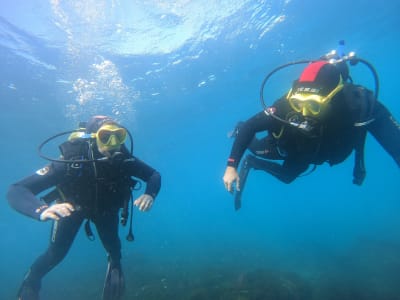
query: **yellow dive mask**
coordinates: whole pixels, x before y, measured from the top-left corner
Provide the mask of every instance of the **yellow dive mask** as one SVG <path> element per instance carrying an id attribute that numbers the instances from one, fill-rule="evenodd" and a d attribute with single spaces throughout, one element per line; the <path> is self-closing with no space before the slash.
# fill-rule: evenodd
<path id="1" fill-rule="evenodd" d="M 330 101 L 338 92 L 342 90 L 343 86 L 344 86 L 342 78 L 340 76 L 340 80 L 336 88 L 331 91 L 328 95 L 324 96 L 319 95 L 311 93 L 308 89 L 300 92 L 292 93 L 292 89 L 288 92 L 287 99 L 289 103 L 293 110 L 297 112 L 301 112 L 303 116 L 317 116 L 324 111 Z"/>
<path id="2" fill-rule="evenodd" d="M 104 147 L 109 148 L 113 148 L 119 146 L 125 142 L 127 134 L 126 128 L 122 128 L 114 124 L 106 124 L 102 126 L 101 126 L 97 132 L 96 135 L 96 141 L 98 146 L 104 148 Z"/>

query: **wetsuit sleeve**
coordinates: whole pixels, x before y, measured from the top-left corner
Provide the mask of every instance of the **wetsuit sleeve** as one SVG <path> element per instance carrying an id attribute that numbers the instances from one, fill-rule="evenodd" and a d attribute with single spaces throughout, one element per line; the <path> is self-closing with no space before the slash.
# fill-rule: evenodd
<path id="1" fill-rule="evenodd" d="M 131 176 L 136 177 L 146 182 L 146 186 L 145 193 L 152 196 L 154 198 L 157 196 L 161 187 L 161 177 L 160 173 L 139 159 L 135 157 L 128 163 L 128 171 Z"/>
<path id="2" fill-rule="evenodd" d="M 12 208 L 25 215 L 38 220 L 40 219 L 40 214 L 48 207 L 46 203 L 40 200 L 36 195 L 45 190 L 56 185 L 63 175 L 64 167 L 61 163 L 61 165 L 51 164 L 39 170 L 35 173 L 15 183 L 10 186 L 7 195 L 8 202 Z"/>
<path id="3" fill-rule="evenodd" d="M 370 124 L 368 126 L 368 130 L 385 150 L 386 152 L 390 154 L 400 168 L 400 125 L 394 118 L 385 106 L 380 103 L 381 102 L 376 101 L 374 105 L 374 111 L 373 116 L 375 120 Z"/>
<path id="4" fill-rule="evenodd" d="M 230 155 L 228 159 L 227 165 L 232 167 L 237 168 L 242 157 L 245 151 L 254 137 L 257 132 L 269 130 L 271 126 L 271 117 L 267 115 L 264 111 L 262 111 L 254 116 L 243 123 L 233 144 Z"/>

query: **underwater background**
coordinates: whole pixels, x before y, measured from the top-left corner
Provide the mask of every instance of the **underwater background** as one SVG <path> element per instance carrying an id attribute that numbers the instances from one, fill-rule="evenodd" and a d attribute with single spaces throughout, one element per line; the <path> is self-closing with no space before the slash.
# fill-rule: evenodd
<path id="1" fill-rule="evenodd" d="M 134 154 L 161 172 L 162 188 L 150 213 L 134 212 L 134 243 L 126 241 L 127 228 L 120 228 L 126 288 L 125 299 L 342 299 L 400 299 L 400 215 L 399 169 L 391 158 L 370 135 L 366 145 L 367 178 L 361 188 L 352 184 L 353 157 L 333 168 L 323 164 L 314 172 L 286 186 L 264 172 L 251 171 L 244 193 L 241 211 L 234 211 L 232 196 L 224 190 L 222 178 L 232 142 L 226 135 L 238 121 L 246 119 L 262 109 L 259 97 L 260 86 L 266 74 L 279 65 L 301 59 L 314 59 L 336 48 L 338 40 L 346 40 L 346 51 L 353 51 L 373 64 L 380 77 L 380 99 L 399 120 L 400 110 L 398 90 L 400 41 L 400 1 L 339 0 L 335 1 L 301 0 L 272 1 L 250 0 L 179 0 L 175 1 L 93 0 L 0 0 L 0 102 L 1 145 L 0 226 L 0 299 L 14 299 L 24 275 L 31 264 L 47 247 L 51 224 L 34 221 L 10 209 L 5 197 L 9 185 L 48 163 L 37 155 L 37 146 L 47 138 L 62 131 L 71 130 L 94 114 L 110 115 L 128 127 L 134 137 Z M 98 238 L 92 243 L 81 229 L 65 260 L 44 278 L 40 299 L 100 299 L 106 268 L 106 255 Z M 284 70 L 267 85 L 265 96 L 268 104 L 288 90 L 301 69 L 295 67 Z M 363 65 L 350 67 L 354 81 L 373 89 L 372 75 Z M 57 157 L 57 143 L 46 148 L 46 154 Z"/>

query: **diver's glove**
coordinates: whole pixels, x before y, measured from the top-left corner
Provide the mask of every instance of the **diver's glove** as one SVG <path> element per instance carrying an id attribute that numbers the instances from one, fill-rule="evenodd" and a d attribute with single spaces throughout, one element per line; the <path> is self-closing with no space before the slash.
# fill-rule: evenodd
<path id="1" fill-rule="evenodd" d="M 227 189 L 227 191 L 232 193 L 233 191 L 233 186 L 236 181 L 236 190 L 239 191 L 240 191 L 240 180 L 239 175 L 237 171 L 234 167 L 230 166 L 227 166 L 225 173 L 223 177 L 223 181 L 226 189 Z"/>
<path id="2" fill-rule="evenodd" d="M 73 211 L 75 210 L 71 203 L 58 203 L 54 204 L 47 208 L 43 210 L 43 211 L 40 215 L 40 219 L 41 221 L 45 221 L 50 219 L 54 220 L 58 220 L 61 218 L 65 217 L 70 216 Z"/>
<path id="3" fill-rule="evenodd" d="M 134 201 L 134 205 L 138 207 L 140 211 L 149 211 L 151 208 L 154 202 L 154 198 L 150 195 L 146 194 L 143 194 Z"/>
<path id="4" fill-rule="evenodd" d="M 120 266 L 112 266 L 111 262 L 108 263 L 108 264 L 103 293 L 103 300 L 120 300 L 122 297 L 124 293 L 125 287 L 124 276 L 122 270 Z"/>

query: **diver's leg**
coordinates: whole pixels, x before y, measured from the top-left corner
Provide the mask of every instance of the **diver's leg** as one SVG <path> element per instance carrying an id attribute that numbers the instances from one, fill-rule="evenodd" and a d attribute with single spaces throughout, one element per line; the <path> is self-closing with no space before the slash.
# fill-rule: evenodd
<path id="1" fill-rule="evenodd" d="M 258 140 L 255 136 L 251 141 L 247 148 L 251 152 L 255 155 L 257 156 L 261 156 L 265 154 L 265 138 L 259 139 Z"/>
<path id="2" fill-rule="evenodd" d="M 118 211 L 114 211 L 110 212 L 107 212 L 100 216 L 95 218 L 94 222 L 103 245 L 108 254 L 108 263 L 103 293 L 103 300 L 120 300 L 123 294 L 125 287 L 124 278 L 120 262 L 121 258 L 121 243 L 118 234 L 119 218 Z"/>
<path id="3" fill-rule="evenodd" d="M 262 156 L 265 152 L 265 138 L 261 139 L 257 139 L 255 136 L 251 141 L 248 147 L 249 151 L 253 153 L 255 155 L 260 155 Z M 228 133 L 228 136 L 232 138 L 236 138 L 238 135 L 242 126 L 243 126 L 244 122 L 240 121 L 239 121 L 231 132 Z"/>
<path id="4" fill-rule="evenodd" d="M 281 160 L 285 159 L 285 155 L 279 151 L 279 149 L 276 143 L 275 139 L 269 135 L 259 139 L 253 138 L 248 148 L 255 156 L 265 159 L 272 160 Z"/>
<path id="5" fill-rule="evenodd" d="M 97 230 L 102 243 L 110 259 L 114 265 L 120 265 L 121 253 L 121 243 L 118 234 L 119 219 L 118 210 L 103 213 L 101 216 L 98 216 L 93 220 Z"/>
<path id="6" fill-rule="evenodd" d="M 240 209 L 241 205 L 241 199 L 247 179 L 250 169 L 261 170 L 266 172 L 272 175 L 281 181 L 285 183 L 290 183 L 294 180 L 302 173 L 308 168 L 308 163 L 300 162 L 293 160 L 286 161 L 281 165 L 277 163 L 255 157 L 254 155 L 247 155 L 243 161 L 239 173 L 239 184 L 240 190 L 236 192 L 235 197 L 235 208 L 236 210 Z"/>
<path id="7" fill-rule="evenodd" d="M 53 226 L 51 232 L 50 243 L 46 252 L 36 259 L 26 275 L 18 294 L 18 300 L 34 300 L 39 299 L 39 292 L 41 285 L 41 279 L 64 258 L 70 248 L 70 247 L 83 220 L 83 217 L 81 213 L 76 211 L 68 217 L 53 222 Z"/>
<path id="8" fill-rule="evenodd" d="M 292 182 L 302 173 L 307 170 L 309 164 L 301 161 L 295 160 L 291 160 L 289 159 L 284 161 L 282 165 L 277 163 L 257 158 L 253 156 L 248 158 L 248 163 L 250 167 L 256 170 L 261 170 L 266 172 L 277 178 L 279 180 L 287 184 Z"/>

